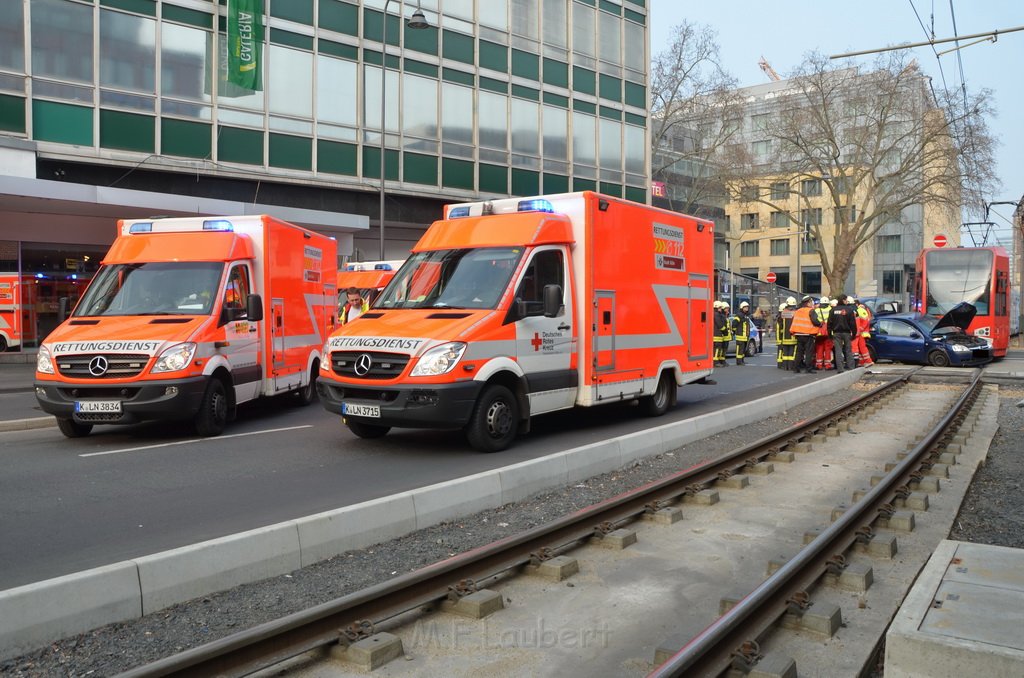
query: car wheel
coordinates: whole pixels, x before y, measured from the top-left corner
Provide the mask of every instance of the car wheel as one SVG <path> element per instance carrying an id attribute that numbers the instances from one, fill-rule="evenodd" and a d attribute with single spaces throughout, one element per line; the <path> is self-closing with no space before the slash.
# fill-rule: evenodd
<path id="1" fill-rule="evenodd" d="M 229 406 L 227 394 L 223 382 L 217 378 L 212 378 L 209 383 L 204 394 L 198 411 L 194 420 L 194 425 L 197 433 L 202 437 L 213 437 L 219 435 L 223 432 L 227 422 Z"/>
<path id="2" fill-rule="evenodd" d="M 661 416 L 672 406 L 674 393 L 674 378 L 669 371 L 662 374 L 662 375 L 652 395 L 640 398 L 640 405 L 644 413 L 648 416 Z"/>
<path id="3" fill-rule="evenodd" d="M 75 422 L 73 419 L 61 418 L 57 418 L 57 424 L 60 431 L 63 435 L 69 438 L 75 438 L 87 436 L 91 431 L 94 425 Z"/>
<path id="4" fill-rule="evenodd" d="M 389 432 L 391 427 L 369 424 L 347 418 L 345 421 L 346 426 L 358 437 L 366 439 L 373 439 L 382 437 Z"/>
<path id="5" fill-rule="evenodd" d="M 515 438 L 519 421 L 519 406 L 515 395 L 507 388 L 496 383 L 485 388 L 478 400 L 465 430 L 465 434 L 470 445 L 476 450 L 489 453 L 500 451 L 507 448 Z"/>
<path id="6" fill-rule="evenodd" d="M 872 347 L 868 346 L 868 352 L 869 356 L 872 363 L 876 363 L 878 360 L 876 350 Z"/>
<path id="7" fill-rule="evenodd" d="M 928 363 L 933 366 L 940 367 L 945 367 L 949 366 L 950 362 L 949 356 L 943 350 L 933 350 L 928 356 Z"/>
<path id="8" fill-rule="evenodd" d="M 745 355 L 748 357 L 754 357 L 757 351 L 757 346 L 755 341 L 751 339 L 747 344 L 745 348 Z"/>

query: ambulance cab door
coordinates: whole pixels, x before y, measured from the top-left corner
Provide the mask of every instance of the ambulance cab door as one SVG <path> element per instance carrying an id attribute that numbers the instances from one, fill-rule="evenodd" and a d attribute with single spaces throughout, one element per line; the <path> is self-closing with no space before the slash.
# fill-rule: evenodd
<path id="1" fill-rule="evenodd" d="M 564 248 L 555 245 L 534 250 L 517 284 L 509 317 L 515 325 L 517 360 L 526 375 L 528 394 L 531 405 L 531 415 L 572 407 L 576 401 L 577 378 L 571 359 L 574 339 L 572 300 L 569 273 Z M 561 291 L 562 304 L 553 318 L 544 315 L 544 288 L 557 285 Z"/>
<path id="2" fill-rule="evenodd" d="M 232 264 L 224 290 L 221 307 L 221 323 L 225 332 L 224 342 L 218 342 L 217 349 L 229 362 L 234 384 L 236 403 L 246 402 L 259 396 L 263 371 L 259 360 L 260 337 L 259 322 L 249 320 L 246 310 L 247 299 L 252 290 L 252 278 L 250 266 L 245 261 Z"/>

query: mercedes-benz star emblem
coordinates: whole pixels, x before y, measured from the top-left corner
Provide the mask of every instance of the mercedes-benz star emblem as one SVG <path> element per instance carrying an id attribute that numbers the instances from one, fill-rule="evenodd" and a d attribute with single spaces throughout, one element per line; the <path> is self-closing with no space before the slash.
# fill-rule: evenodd
<path id="1" fill-rule="evenodd" d="M 372 359 L 369 354 L 363 353 L 356 360 L 354 370 L 357 376 L 364 376 L 368 373 L 372 366 Z"/>
<path id="2" fill-rule="evenodd" d="M 103 376 L 107 371 L 109 367 L 109 361 L 103 356 L 95 356 L 90 361 L 88 367 L 90 374 L 95 377 Z"/>

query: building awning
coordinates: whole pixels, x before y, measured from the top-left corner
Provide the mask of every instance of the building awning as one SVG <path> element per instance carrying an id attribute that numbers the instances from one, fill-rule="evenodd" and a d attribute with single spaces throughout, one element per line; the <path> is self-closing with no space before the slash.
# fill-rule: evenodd
<path id="1" fill-rule="evenodd" d="M 369 216 L 255 203 L 91 185 L 14 176 L 0 176 L 0 212 L 34 212 L 45 211 L 52 214 L 71 214 L 116 218 L 141 218 L 155 216 L 201 216 L 266 214 L 329 235 L 366 231 L 369 227 Z"/>

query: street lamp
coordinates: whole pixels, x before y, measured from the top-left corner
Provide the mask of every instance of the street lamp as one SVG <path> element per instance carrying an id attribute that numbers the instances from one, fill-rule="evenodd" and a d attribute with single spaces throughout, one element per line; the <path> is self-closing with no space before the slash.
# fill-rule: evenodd
<path id="1" fill-rule="evenodd" d="M 379 260 L 385 260 L 385 236 L 384 232 L 385 210 L 385 169 L 386 147 L 386 83 L 387 61 L 387 10 L 392 0 L 386 0 L 384 7 L 382 34 L 382 67 L 381 90 L 381 119 L 380 123 L 381 137 L 380 164 L 380 194 L 379 217 Z M 430 27 L 418 1 L 417 8 L 406 24 L 409 29 L 424 29 Z"/>

